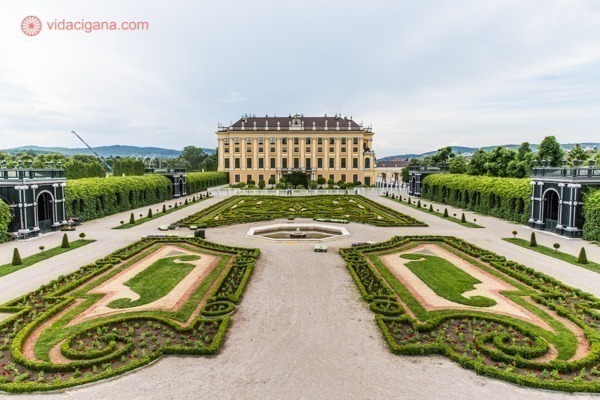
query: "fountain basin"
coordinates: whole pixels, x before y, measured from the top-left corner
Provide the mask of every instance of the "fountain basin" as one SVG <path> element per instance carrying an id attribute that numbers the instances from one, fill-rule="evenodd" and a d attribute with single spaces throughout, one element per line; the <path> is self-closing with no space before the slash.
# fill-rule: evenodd
<path id="1" fill-rule="evenodd" d="M 333 240 L 350 236 L 347 228 L 315 223 L 305 223 L 291 224 L 276 224 L 252 228 L 247 232 L 246 236 L 277 242 L 301 241 L 304 242 L 319 242 Z"/>

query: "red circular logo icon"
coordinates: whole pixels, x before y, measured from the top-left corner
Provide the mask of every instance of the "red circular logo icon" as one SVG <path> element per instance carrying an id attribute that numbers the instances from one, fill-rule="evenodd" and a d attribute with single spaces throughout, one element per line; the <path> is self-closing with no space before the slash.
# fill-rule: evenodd
<path id="1" fill-rule="evenodd" d="M 28 36 L 34 36 L 40 33 L 42 26 L 42 22 L 38 17 L 34 16 L 28 16 L 23 19 L 21 24 L 21 28 L 24 34 Z"/>

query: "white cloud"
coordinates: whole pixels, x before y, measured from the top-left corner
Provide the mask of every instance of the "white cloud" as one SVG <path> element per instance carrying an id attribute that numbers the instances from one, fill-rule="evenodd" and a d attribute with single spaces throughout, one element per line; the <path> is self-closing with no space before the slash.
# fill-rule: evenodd
<path id="1" fill-rule="evenodd" d="M 377 156 L 427 151 L 446 143 L 473 146 L 537 141 L 552 133 L 562 142 L 593 141 L 600 136 L 600 8 L 594 1 L 460 1 L 410 2 L 308 1 L 293 9 L 283 2 L 269 1 L 191 2 L 166 3 L 155 0 L 136 5 L 115 0 L 93 5 L 72 0 L 16 2 L 0 0 L 0 54 L 6 55 L 0 65 L 0 148 L 29 144 L 78 146 L 69 133 L 75 128 L 95 145 L 132 144 L 182 148 L 186 144 L 214 148 L 216 123 L 235 121 L 242 112 L 284 115 L 297 112 L 312 115 L 343 113 L 374 126 Z M 146 32 L 51 32 L 46 29 L 31 39 L 20 32 L 19 23 L 25 15 L 38 15 L 41 19 L 148 20 L 151 29 Z"/>

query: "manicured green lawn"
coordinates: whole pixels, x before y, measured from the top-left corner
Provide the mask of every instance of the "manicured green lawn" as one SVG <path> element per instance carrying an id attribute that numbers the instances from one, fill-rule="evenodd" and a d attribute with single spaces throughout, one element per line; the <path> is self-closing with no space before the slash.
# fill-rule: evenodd
<path id="1" fill-rule="evenodd" d="M 196 267 L 192 264 L 181 262 L 197 260 L 201 257 L 194 255 L 181 255 L 165 258 L 157 261 L 124 284 L 129 287 L 141 297 L 137 300 L 133 301 L 129 299 L 119 299 L 112 302 L 107 306 L 114 308 L 128 308 L 148 304 L 165 296 L 186 276 Z"/>
<path id="2" fill-rule="evenodd" d="M 519 238 L 502 238 L 506 241 L 531 250 L 569 263 L 592 271 L 600 274 L 600 264 L 593 262 L 588 260 L 588 264 L 582 264 L 577 262 L 578 257 L 560 251 L 556 252 L 553 248 L 551 248 L 538 244 L 537 247 L 529 247 L 529 241 Z"/>
<path id="3" fill-rule="evenodd" d="M 475 296 L 468 298 L 461 295 L 471 290 L 475 289 L 474 285 L 481 282 L 457 267 L 450 262 L 440 257 L 430 255 L 418 254 L 404 254 L 399 257 L 413 261 L 407 262 L 406 266 L 437 294 L 446 299 L 461 304 L 480 307 L 489 307 L 497 304 L 494 300 L 481 296 Z"/>
<path id="4" fill-rule="evenodd" d="M 443 213 L 436 211 L 432 211 L 427 207 L 422 206 L 417 208 L 417 203 L 412 199 L 410 204 L 406 198 L 406 201 L 401 201 L 397 199 L 391 197 L 387 197 L 387 198 L 407 206 L 436 216 L 461 225 L 470 228 L 484 228 L 484 227 L 473 222 L 467 222 L 469 221 L 462 222 L 461 218 L 457 218 L 452 216 L 444 217 Z"/>
<path id="5" fill-rule="evenodd" d="M 127 222 L 118 226 L 111 228 L 114 229 L 128 229 L 142 224 L 160 217 L 162 217 L 171 213 L 177 211 L 204 200 L 211 198 L 207 196 L 203 198 L 199 198 L 194 202 L 188 201 L 187 206 L 186 204 L 178 205 L 178 207 L 174 207 L 168 208 L 163 212 L 162 211 L 154 213 L 152 217 L 144 217 L 137 219 L 134 224 Z"/>
<path id="6" fill-rule="evenodd" d="M 59 246 L 57 247 L 45 250 L 44 251 L 22 259 L 22 264 L 14 266 L 11 263 L 0 266 L 0 277 L 7 275 L 11 273 L 30 266 L 34 264 L 52 257 L 78 248 L 96 241 L 94 240 L 83 240 L 79 239 L 70 243 L 70 248 L 64 249 Z"/>

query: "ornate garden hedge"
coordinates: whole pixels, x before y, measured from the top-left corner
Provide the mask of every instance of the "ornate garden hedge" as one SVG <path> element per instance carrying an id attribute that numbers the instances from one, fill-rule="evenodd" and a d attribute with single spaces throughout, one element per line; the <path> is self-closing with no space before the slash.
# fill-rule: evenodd
<path id="1" fill-rule="evenodd" d="M 233 196 L 184 219 L 178 223 L 186 226 L 195 225 L 212 227 L 271 220 L 282 218 L 292 219 L 296 218 L 308 218 L 333 222 L 350 221 L 385 227 L 396 226 L 426 226 L 425 224 L 409 216 L 400 213 L 362 196 L 326 195 L 289 197 L 269 196 Z"/>
<path id="2" fill-rule="evenodd" d="M 600 241 L 600 190 L 593 190 L 584 197 L 584 204 L 583 211 L 585 222 L 583 229 L 583 238 L 592 241 Z"/>
<path id="3" fill-rule="evenodd" d="M 8 235 L 7 233 L 8 229 L 8 225 L 11 220 L 11 215 L 9 206 L 4 201 L 0 200 L 0 243 L 8 240 Z"/>
<path id="4" fill-rule="evenodd" d="M 0 306 L 0 312 L 15 314 L 0 322 L 0 391 L 25 392 L 66 388 L 115 376 L 140 367 L 166 354 L 211 355 L 219 351 L 230 323 L 230 314 L 240 300 L 260 251 L 256 249 L 233 248 L 197 239 L 153 239 L 141 240 L 75 272 L 44 285 L 40 289 Z"/>
<path id="5" fill-rule="evenodd" d="M 376 319 L 392 351 L 397 354 L 410 355 L 442 354 L 477 373 L 523 385 L 554 390 L 600 392 L 600 301 L 593 296 L 568 286 L 552 278 L 454 237 L 408 236 L 394 238 L 386 242 L 339 250 L 362 295 L 376 315 Z"/>
<path id="6" fill-rule="evenodd" d="M 228 183 L 228 178 L 226 172 L 192 172 L 186 174 L 186 188 L 187 194 L 191 194 L 199 192 L 215 186 L 226 184 Z"/>
<path id="7" fill-rule="evenodd" d="M 527 223 L 531 213 L 531 188 L 529 179 L 505 178 L 481 176 L 475 176 L 460 174 L 431 174 L 423 179 L 421 191 L 422 197 L 434 201 L 448 204 L 456 207 L 463 208 L 508 220 L 523 223 Z"/>
<path id="8" fill-rule="evenodd" d="M 172 197 L 172 184 L 166 177 L 159 175 L 146 175 L 144 176 L 97 178 L 87 178 L 68 181 L 66 190 L 67 212 L 68 217 L 82 217 L 86 219 L 94 219 L 167 200 Z"/>

